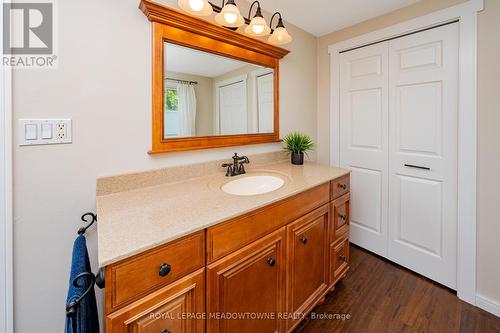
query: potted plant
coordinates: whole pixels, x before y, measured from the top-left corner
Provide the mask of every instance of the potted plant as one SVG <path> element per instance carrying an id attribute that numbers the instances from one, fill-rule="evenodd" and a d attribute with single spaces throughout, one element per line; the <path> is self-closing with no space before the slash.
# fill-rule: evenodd
<path id="1" fill-rule="evenodd" d="M 295 165 L 302 165 L 304 161 L 304 153 L 306 153 L 313 150 L 315 146 L 311 138 L 307 135 L 302 133 L 297 132 L 293 132 L 286 135 L 283 139 L 284 145 L 284 150 L 291 154 L 291 163 Z"/>

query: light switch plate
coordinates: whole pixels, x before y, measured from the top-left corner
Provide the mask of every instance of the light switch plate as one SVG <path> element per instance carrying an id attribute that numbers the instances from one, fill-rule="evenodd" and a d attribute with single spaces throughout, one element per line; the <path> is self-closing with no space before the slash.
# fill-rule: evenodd
<path id="1" fill-rule="evenodd" d="M 19 127 L 19 146 L 38 145 L 72 143 L 72 123 L 71 119 L 19 119 L 18 123 Z"/>

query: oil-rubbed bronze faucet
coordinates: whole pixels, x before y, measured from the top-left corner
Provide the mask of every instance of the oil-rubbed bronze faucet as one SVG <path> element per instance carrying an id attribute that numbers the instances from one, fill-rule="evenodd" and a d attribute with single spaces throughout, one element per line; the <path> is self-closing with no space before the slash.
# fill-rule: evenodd
<path id="1" fill-rule="evenodd" d="M 226 163 L 222 164 L 222 167 L 226 168 L 227 166 L 226 176 L 230 177 L 238 175 L 245 174 L 246 172 L 244 166 L 244 164 L 248 164 L 250 163 L 249 159 L 245 156 L 241 156 L 240 158 L 236 152 L 232 158 L 234 163 Z"/>

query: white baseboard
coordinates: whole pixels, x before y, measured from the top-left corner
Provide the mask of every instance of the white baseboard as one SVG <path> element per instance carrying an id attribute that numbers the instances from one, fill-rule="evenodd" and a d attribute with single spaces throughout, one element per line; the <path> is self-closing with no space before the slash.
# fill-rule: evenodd
<path id="1" fill-rule="evenodd" d="M 499 317 L 500 317 L 500 303 L 499 303 L 477 293 L 476 298 L 476 306 L 482 309 Z"/>

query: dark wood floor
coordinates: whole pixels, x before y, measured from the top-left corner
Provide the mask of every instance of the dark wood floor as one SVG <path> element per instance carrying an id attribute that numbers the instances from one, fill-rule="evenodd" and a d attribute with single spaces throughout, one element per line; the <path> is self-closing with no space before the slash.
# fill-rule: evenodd
<path id="1" fill-rule="evenodd" d="M 428 332 L 450 333 L 457 332 L 500 332 L 500 318 L 459 300 L 454 292 L 429 280 L 355 246 L 351 246 L 351 268 L 345 280 L 339 283 L 334 292 L 328 295 L 324 303 L 316 307 L 313 311 L 316 315 L 327 314 L 350 315 L 349 319 L 333 319 L 313 320 L 309 318 L 295 331 L 300 333 L 325 332 L 354 332 L 358 333 L 381 332 L 413 332 L 417 333 Z"/>

